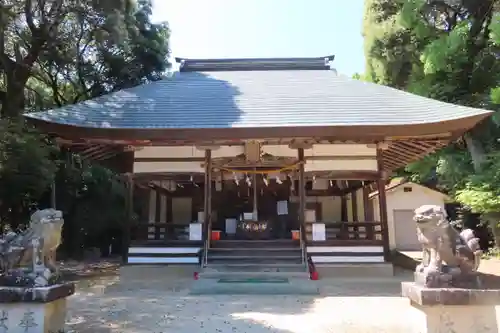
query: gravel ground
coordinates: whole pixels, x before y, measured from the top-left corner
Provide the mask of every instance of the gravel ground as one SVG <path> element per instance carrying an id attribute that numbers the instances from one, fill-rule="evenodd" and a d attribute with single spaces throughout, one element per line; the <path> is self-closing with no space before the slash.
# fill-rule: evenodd
<path id="1" fill-rule="evenodd" d="M 321 296 L 190 296 L 188 291 L 193 280 L 188 278 L 167 280 L 157 276 L 133 281 L 121 281 L 117 275 L 113 276 L 113 264 L 86 264 L 71 266 L 75 277 L 95 276 L 90 279 L 81 279 L 78 283 L 77 293 L 68 299 L 68 328 L 70 332 L 93 333 L 140 333 L 161 332 L 192 333 L 205 332 L 209 333 L 242 332 L 252 333 L 263 332 L 313 333 L 361 333 L 408 332 L 412 330 L 408 319 L 409 301 L 400 297 L 400 281 L 411 280 L 411 272 L 399 271 L 396 277 L 374 281 L 366 279 L 334 280 L 323 279 L 317 282 L 321 292 Z M 500 261 L 489 260 L 482 263 L 482 271 L 494 277 L 500 276 Z M 96 277 L 98 271 L 106 271 L 106 277 Z M 84 271 L 87 275 L 78 273 Z"/>
<path id="2" fill-rule="evenodd" d="M 146 280 L 129 283 L 120 282 L 117 277 L 108 277 L 97 280 L 81 282 L 77 293 L 69 299 L 68 328 L 74 332 L 111 333 L 119 332 L 128 333 L 165 332 L 187 333 L 204 332 L 210 333 L 225 332 L 235 333 L 240 332 L 254 333 L 259 332 L 322 333 L 362 332 L 384 333 L 408 332 L 411 328 L 405 318 L 408 307 L 408 301 L 399 297 L 401 277 L 374 282 L 366 280 L 322 280 L 318 282 L 322 292 L 320 296 L 188 296 L 189 284 L 194 282 L 187 279 L 170 282 L 152 283 Z"/>

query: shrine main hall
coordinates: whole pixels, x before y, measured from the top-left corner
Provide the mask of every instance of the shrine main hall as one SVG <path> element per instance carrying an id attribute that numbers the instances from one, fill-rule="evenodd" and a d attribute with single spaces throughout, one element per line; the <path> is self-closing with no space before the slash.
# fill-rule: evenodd
<path id="1" fill-rule="evenodd" d="M 389 224 L 385 186 L 393 172 L 449 144 L 490 115 L 490 111 L 441 102 L 391 88 L 338 75 L 331 67 L 334 56 L 314 58 L 240 59 L 176 59 L 180 70 L 161 80 L 110 93 L 97 98 L 51 110 L 27 114 L 26 118 L 40 130 L 56 137 L 59 144 L 124 175 L 128 188 L 128 219 L 123 221 L 124 239 L 123 259 L 125 264 L 194 265 L 205 267 L 242 267 L 260 266 L 307 270 L 308 259 L 320 268 L 348 264 L 389 265 L 389 234 L 394 226 Z M 370 193 L 378 191 L 378 201 L 370 200 Z"/>

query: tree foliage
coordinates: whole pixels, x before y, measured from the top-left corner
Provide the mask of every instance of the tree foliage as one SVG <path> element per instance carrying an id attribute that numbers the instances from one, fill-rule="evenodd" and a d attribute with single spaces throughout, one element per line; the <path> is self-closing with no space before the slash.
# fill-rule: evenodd
<path id="1" fill-rule="evenodd" d="M 146 0 L 117 0 L 113 2 L 85 0 L 81 1 L 71 0 L 5 0 L 0 6 L 0 70 L 3 75 L 2 85 L 4 90 L 0 100 L 2 104 L 2 115 L 9 117 L 18 117 L 28 99 L 30 106 L 35 108 L 72 103 L 119 89 L 159 79 L 167 67 L 169 29 L 166 23 L 153 24 L 150 19 L 152 9 L 151 2 Z M 48 93 L 52 95 L 52 99 L 47 100 Z"/>
<path id="2" fill-rule="evenodd" d="M 167 59 L 169 54 L 169 31 L 167 23 L 151 23 L 152 4 L 150 0 L 116 0 L 112 1 L 76 0 L 5 0 L 0 2 L 0 129 L 0 218 L 3 224 L 16 225 L 26 223 L 30 212 L 35 208 L 48 205 L 51 184 L 56 178 L 57 207 L 65 212 L 65 242 L 78 251 L 84 242 L 85 235 L 96 235 L 104 230 L 124 221 L 125 204 L 123 184 L 117 175 L 98 165 L 89 164 L 70 152 L 57 150 L 47 138 L 28 128 L 20 117 L 25 110 L 41 110 L 78 102 L 113 91 L 160 79 L 169 67 Z"/>
<path id="3" fill-rule="evenodd" d="M 57 169 L 57 163 L 55 159 L 56 149 L 47 138 L 17 123 L 1 120 L 0 126 L 0 219 L 2 226 L 9 225 L 15 228 L 23 221 L 28 219 L 30 210 L 36 205 L 52 183 Z"/>
<path id="4" fill-rule="evenodd" d="M 419 182 L 434 182 L 439 187 L 476 212 L 491 213 L 500 211 L 500 193 L 496 191 L 500 186 L 497 170 L 500 165 L 500 128 L 497 114 L 500 109 L 500 6 L 497 0 L 399 0 L 395 1 L 381 0 L 366 0 L 364 28 L 367 80 L 406 90 L 427 97 L 447 102 L 497 111 L 495 115 L 472 130 L 455 143 L 439 152 L 410 165 L 400 172 Z"/>

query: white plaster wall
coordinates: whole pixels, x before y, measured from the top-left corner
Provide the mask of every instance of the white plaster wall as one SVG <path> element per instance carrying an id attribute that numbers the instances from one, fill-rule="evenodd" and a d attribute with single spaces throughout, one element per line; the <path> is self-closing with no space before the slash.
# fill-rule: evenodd
<path id="1" fill-rule="evenodd" d="M 360 144 L 315 144 L 312 149 L 305 149 L 303 154 L 307 157 L 312 156 L 376 156 L 376 148 L 370 148 L 366 145 Z M 298 154 L 296 149 L 291 149 L 286 145 L 262 145 L 262 152 L 277 156 L 296 157 Z"/>
<path id="2" fill-rule="evenodd" d="M 306 196 L 306 202 L 316 202 L 321 203 L 322 221 L 316 221 L 319 222 L 337 222 L 341 220 L 341 202 L 340 197 L 330 196 Z M 294 196 L 289 198 L 291 202 L 297 202 L 299 201 L 298 197 Z"/>
<path id="3" fill-rule="evenodd" d="M 413 210 L 423 205 L 427 205 L 429 204 L 441 206 L 444 211 L 445 205 L 445 195 L 422 186 L 410 183 L 399 186 L 391 191 L 387 192 L 387 205 L 388 221 L 389 243 L 391 249 L 396 249 L 395 230 L 395 223 L 406 223 L 408 224 L 407 228 L 408 232 L 416 232 L 415 226 L 412 221 L 394 221 L 394 210 Z M 380 221 L 380 214 L 378 196 L 372 199 L 374 210 L 374 215 L 377 221 Z M 404 192 L 404 187 L 412 187 L 412 192 Z"/>
<path id="4" fill-rule="evenodd" d="M 142 147 L 142 149 L 135 151 L 134 156 L 136 158 L 159 158 L 163 157 L 174 158 L 203 158 L 205 154 L 204 150 L 200 150 L 193 146 L 173 146 L 169 147 Z M 244 146 L 223 146 L 218 149 L 212 150 L 212 158 L 225 157 L 229 157 L 238 155 L 244 152 Z"/>
<path id="5" fill-rule="evenodd" d="M 305 164 L 304 168 L 306 172 L 317 171 L 333 171 L 346 170 L 369 171 L 377 171 L 377 162 L 374 157 L 374 159 L 366 159 L 358 160 L 354 159 L 342 159 L 320 160 L 307 160 Z"/>
<path id="6" fill-rule="evenodd" d="M 201 162 L 134 162 L 133 169 L 135 173 L 145 173 L 166 172 L 170 172 L 191 173 L 189 172 L 204 173 L 204 168 Z"/>

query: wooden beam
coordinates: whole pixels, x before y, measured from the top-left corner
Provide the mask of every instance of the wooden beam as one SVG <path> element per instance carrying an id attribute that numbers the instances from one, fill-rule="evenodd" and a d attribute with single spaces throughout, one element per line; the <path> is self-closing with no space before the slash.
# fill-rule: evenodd
<path id="1" fill-rule="evenodd" d="M 289 148 L 292 149 L 303 149 L 301 150 L 308 149 L 312 149 L 313 147 L 313 142 L 309 140 L 295 140 L 295 139 L 289 144 Z"/>
<path id="2" fill-rule="evenodd" d="M 348 215 L 347 200 L 345 195 L 342 195 L 341 198 L 341 220 L 343 221 L 347 221 L 348 219 Z"/>
<path id="3" fill-rule="evenodd" d="M 122 260 L 124 264 L 128 263 L 128 253 L 130 245 L 131 233 L 131 229 L 133 221 L 134 205 L 133 199 L 134 191 L 134 181 L 130 174 L 126 175 L 126 187 L 127 191 L 126 202 L 126 217 L 123 226 L 122 253 Z"/>
<path id="4" fill-rule="evenodd" d="M 136 157 L 135 159 L 134 157 L 134 162 L 200 162 L 200 163 L 205 161 L 205 159 L 204 158 L 194 157 Z"/>
<path id="5" fill-rule="evenodd" d="M 193 157 L 136 157 L 133 162 L 203 162 L 205 158 Z M 362 160 L 375 160 L 377 156 L 371 155 L 356 155 L 358 156 L 342 155 L 335 156 L 306 156 L 304 160 L 351 160 L 355 161 Z M 240 162 L 249 167 L 253 167 L 255 164 L 248 163 L 243 160 Z M 226 157 L 229 159 L 233 159 L 235 157 Z M 272 162 L 280 162 L 280 160 L 276 160 Z M 224 162 L 231 162 L 229 161 L 221 161 Z"/>
<path id="6" fill-rule="evenodd" d="M 317 179 L 324 178 L 322 179 L 351 180 L 374 180 L 378 179 L 378 171 L 343 170 L 336 171 L 308 172 L 304 173 L 306 179 L 311 179 L 314 175 Z M 140 173 L 134 174 L 134 178 L 142 181 L 153 180 L 171 180 L 188 181 L 192 175 L 195 181 L 196 182 L 204 182 L 204 177 L 203 173 L 172 173 L 160 172 L 156 173 L 152 172 Z M 218 168 L 212 164 L 213 169 Z"/>
<path id="7" fill-rule="evenodd" d="M 383 152 L 381 149 L 377 149 L 377 153 L 378 169 L 382 176 L 377 182 L 379 194 L 378 198 L 379 202 L 380 221 L 381 223 L 383 243 L 384 245 L 384 257 L 386 262 L 390 260 L 389 232 L 388 229 L 388 217 L 386 195 L 385 187 L 386 183 L 386 179 L 382 177 L 385 175 L 383 168 Z"/>
<path id="8" fill-rule="evenodd" d="M 305 163 L 304 156 L 304 148 L 298 148 L 298 159 L 299 163 L 298 178 L 299 204 L 299 220 L 301 227 L 301 232 L 304 233 L 306 229 L 305 228 L 305 211 L 306 207 L 305 182 L 304 161 Z M 301 241 L 305 239 L 305 235 L 301 235 Z"/>
<path id="9" fill-rule="evenodd" d="M 205 163 L 204 161 L 205 166 L 204 199 L 204 212 L 203 241 L 210 240 L 210 231 L 211 209 L 211 167 L 211 150 L 206 148 L 205 153 Z"/>
<path id="10" fill-rule="evenodd" d="M 366 222 L 370 221 L 374 221 L 373 207 L 372 203 L 369 198 L 370 190 L 369 185 L 368 187 L 365 183 L 362 189 L 363 193 L 364 218 Z"/>
<path id="11" fill-rule="evenodd" d="M 371 155 L 340 155 L 336 156 L 307 156 L 306 155 L 305 160 L 350 160 L 356 161 L 363 160 L 375 160 L 377 156 Z"/>
<path id="12" fill-rule="evenodd" d="M 357 208 L 358 204 L 357 199 L 357 190 L 353 190 L 350 192 L 351 198 L 351 203 L 352 215 L 353 221 L 358 221 L 358 213 Z"/>

